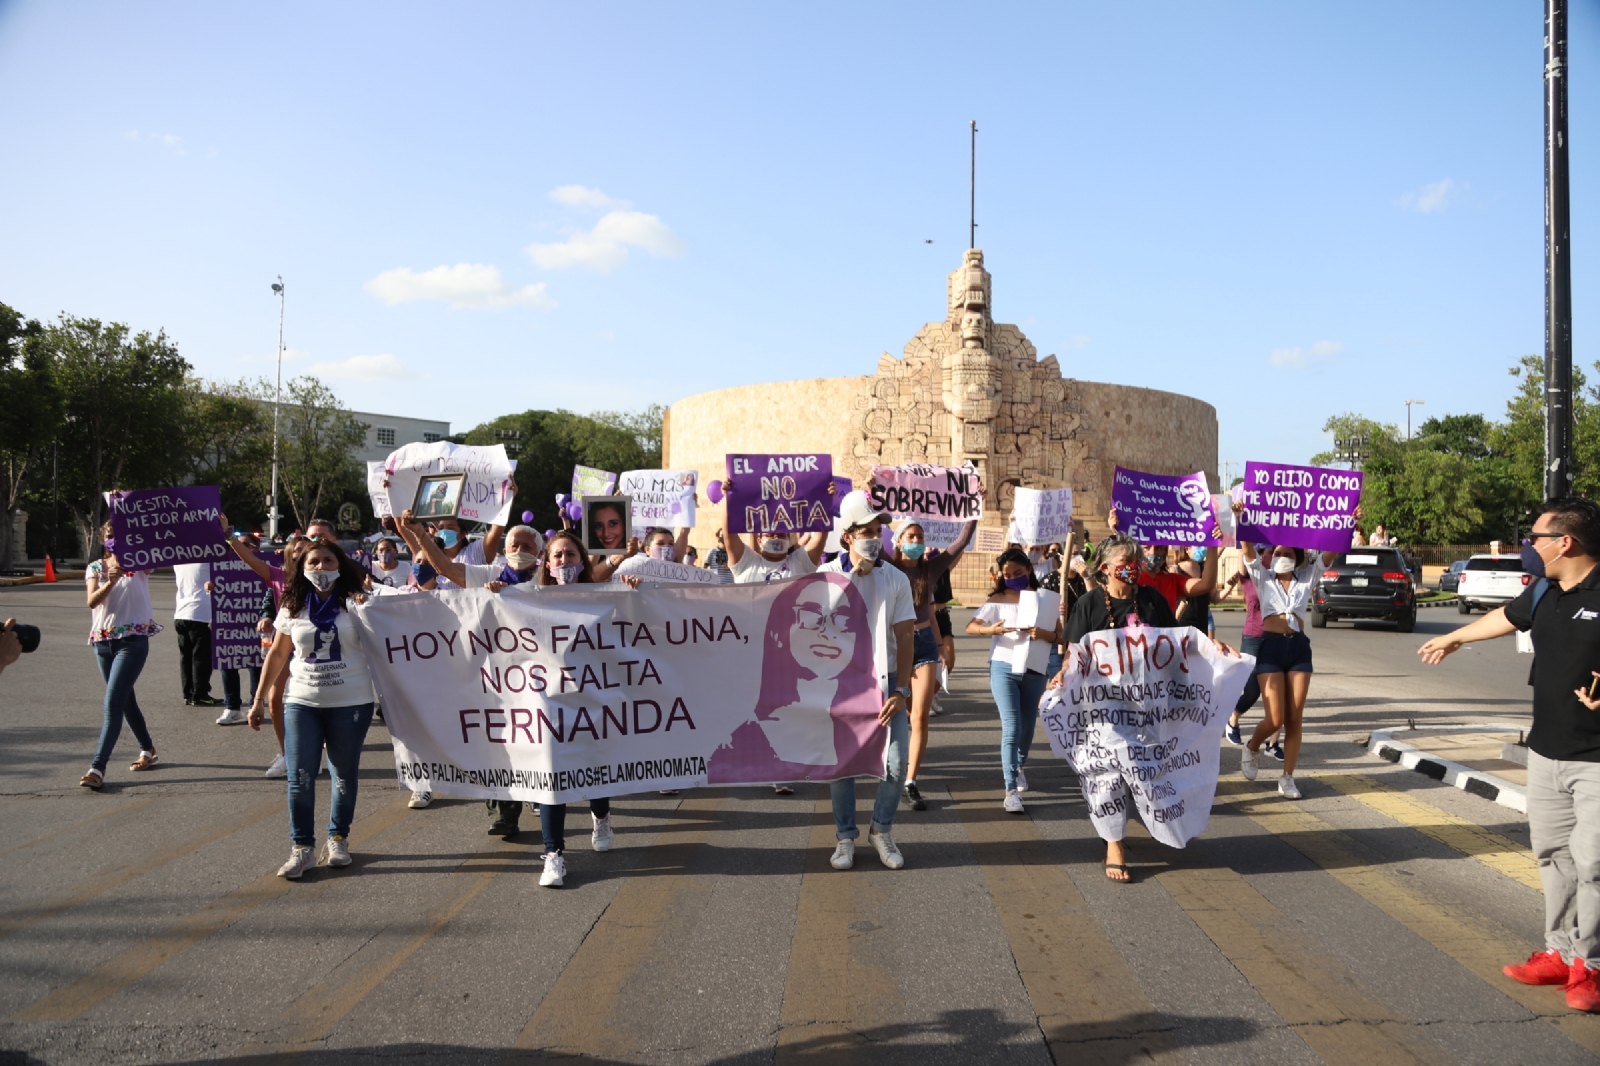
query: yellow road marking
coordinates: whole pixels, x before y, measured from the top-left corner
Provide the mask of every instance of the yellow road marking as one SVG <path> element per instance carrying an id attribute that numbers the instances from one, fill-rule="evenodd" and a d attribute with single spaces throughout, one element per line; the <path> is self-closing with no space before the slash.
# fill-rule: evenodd
<path id="1" fill-rule="evenodd" d="M 709 816 L 723 804 L 725 796 L 702 793 L 683 800 L 677 810 L 705 815 L 679 828 L 663 828 L 650 849 L 648 867 L 641 866 L 624 882 L 519 1034 L 513 1049 L 536 1049 L 554 1054 L 621 1058 L 640 1055 L 635 1028 L 626 1021 L 630 1013 L 621 1005 L 625 984 L 648 960 L 671 923 L 701 890 L 691 872 L 695 860 L 702 857 L 715 823 Z M 513 1052 L 507 1061 L 527 1061 Z"/>
<path id="2" fill-rule="evenodd" d="M 1131 971 L 1030 818 L 1009 815 L 999 810 L 999 793 L 988 790 L 952 791 L 1015 961 L 1055 1062 L 1118 1064 L 1133 1062 L 1181 1063 L 1187 1061 Z"/>
<path id="3" fill-rule="evenodd" d="M 77 888 L 38 906 L 21 908 L 0 917 L 0 938 L 6 937 L 66 910 L 234 833 L 247 828 L 275 814 L 283 814 L 286 802 L 281 798 L 250 809 L 233 821 L 214 828 L 209 834 L 187 838 L 183 842 L 142 861 L 128 864 L 112 872 L 81 883 Z"/>
<path id="4" fill-rule="evenodd" d="M 898 1021 L 899 989 L 894 977 L 861 956 L 856 947 L 860 936 L 849 927 L 853 919 L 875 908 L 877 894 L 862 871 L 834 871 L 829 862 L 837 840 L 830 799 L 817 800 L 803 872 L 783 1000 L 775 1061 L 780 1066 L 823 1059 L 833 1066 L 851 1066 L 879 1061 L 882 1052 L 859 1032 Z M 857 864 L 873 861 L 865 828 L 857 845 Z"/>
<path id="5" fill-rule="evenodd" d="M 52 992 L 17 1012 L 13 1021 L 64 1021 L 79 1017 L 105 999 L 142 978 L 191 947 L 239 920 L 247 913 L 295 888 L 297 884 L 274 874 L 265 875 L 109 959 L 82 978 Z M 400 801 L 354 823 L 349 842 L 357 848 L 406 818 L 410 810 Z"/>
<path id="6" fill-rule="evenodd" d="M 109 817 L 128 814 L 152 802 L 152 799 L 142 799 L 123 804 L 66 826 L 55 829 L 44 835 L 25 842 L 17 844 L 0 851 L 0 857 L 44 843 Z"/>
<path id="7" fill-rule="evenodd" d="M 1366 775 L 1350 773 L 1314 774 L 1316 779 L 1394 820 L 1411 827 L 1529 887 L 1542 891 L 1538 863 L 1528 848 L 1466 819 L 1448 813 Z"/>
<path id="8" fill-rule="evenodd" d="M 1600 1054 L 1600 1017 L 1565 1009 L 1564 999 L 1548 988 L 1523 985 L 1503 975 L 1501 966 L 1524 959 L 1530 946 L 1474 914 L 1445 905 L 1418 893 L 1381 865 L 1352 837 L 1297 805 L 1242 781 L 1225 779 L 1218 784 L 1217 801 L 1228 803 L 1461 965 L 1535 1014 L 1552 1023 L 1568 1037 L 1591 1052 Z"/>

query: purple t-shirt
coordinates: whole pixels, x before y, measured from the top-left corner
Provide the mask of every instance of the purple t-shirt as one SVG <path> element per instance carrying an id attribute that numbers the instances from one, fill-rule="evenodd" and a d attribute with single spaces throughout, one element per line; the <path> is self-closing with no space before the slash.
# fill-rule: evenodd
<path id="1" fill-rule="evenodd" d="M 1246 617 L 1241 635 L 1248 637 L 1259 637 L 1264 634 L 1263 617 L 1259 597 L 1254 583 L 1246 574 L 1240 582 L 1246 605 Z"/>

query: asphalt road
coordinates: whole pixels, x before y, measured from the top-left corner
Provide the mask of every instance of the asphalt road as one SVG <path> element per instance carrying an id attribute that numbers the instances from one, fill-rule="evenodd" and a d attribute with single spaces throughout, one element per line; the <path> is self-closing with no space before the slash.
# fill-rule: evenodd
<path id="1" fill-rule="evenodd" d="M 41 625 L 46 643 L 0 679 L 0 1063 L 342 1062 L 400 1055 L 425 1064 L 580 1060 L 609 1063 L 1119 1063 L 1592 1062 L 1600 1048 L 1600 1019 L 1568 1012 L 1558 990 L 1519 987 L 1497 971 L 1539 945 L 1542 908 L 1522 815 L 1370 757 L 1355 743 L 1374 727 L 1527 717 L 1526 661 L 1506 642 L 1465 652 L 1438 669 L 1417 666 L 1415 647 L 1464 620 L 1452 611 L 1426 610 L 1415 634 L 1341 624 L 1314 634 L 1317 661 L 1299 805 L 1277 799 L 1269 778 L 1244 784 L 1230 747 L 1210 829 L 1181 852 L 1132 836 L 1135 885 L 1109 883 L 1074 777 L 1038 740 L 1025 817 L 1001 813 L 997 725 L 980 641 L 967 640 L 921 779 L 933 809 L 901 812 L 896 827 L 908 867 L 890 873 L 865 851 L 850 873 L 827 868 L 832 835 L 824 787 L 781 798 L 759 788 L 626 797 L 614 803 L 618 848 L 597 856 L 582 832 L 569 832 L 570 880 L 561 892 L 538 888 L 537 832 L 506 841 L 487 837 L 481 805 L 444 799 L 422 812 L 404 807 L 381 726 L 368 736 L 350 867 L 287 884 L 272 875 L 288 853 L 282 783 L 261 776 L 275 749 L 270 733 L 213 726 L 216 711 L 181 705 L 173 634 L 158 636 L 138 691 L 162 756 L 160 770 L 133 776 L 127 733 L 100 795 L 75 787 L 98 735 L 101 685 L 88 648 L 81 586 L 0 589 L 0 612 Z M 171 583 L 153 583 L 160 621 L 170 617 Z M 1222 615 L 1222 636 L 1236 635 L 1237 615 Z"/>

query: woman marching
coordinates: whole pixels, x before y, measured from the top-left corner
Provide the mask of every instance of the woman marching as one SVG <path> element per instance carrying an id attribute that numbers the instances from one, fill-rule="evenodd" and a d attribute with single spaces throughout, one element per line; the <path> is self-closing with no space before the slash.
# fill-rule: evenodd
<path id="1" fill-rule="evenodd" d="M 147 771 L 157 762 L 156 750 L 133 690 L 149 654 L 148 639 L 164 628 L 154 622 L 148 587 L 148 572 L 124 572 L 114 551 L 116 546 L 110 522 L 102 530 L 106 555 L 90 565 L 86 574 L 87 604 L 92 610 L 89 643 L 93 648 L 106 686 L 103 704 L 103 723 L 98 745 L 89 770 L 80 778 L 80 786 L 99 791 L 125 720 L 140 745 L 139 757 L 129 766 L 131 771 Z"/>
<path id="2" fill-rule="evenodd" d="M 1009 548 L 996 559 L 997 582 L 990 596 L 966 627 L 967 634 L 991 636 L 990 685 L 1002 723 L 1001 757 L 1005 791 L 1003 810 L 1012 813 L 1024 813 L 1021 793 L 1027 790 L 1024 768 L 1034 736 L 1040 702 L 1047 680 L 1043 672 L 1031 669 L 1015 672 L 1013 664 L 1022 646 L 1036 640 L 1055 645 L 1061 638 L 1059 628 L 1016 627 L 1017 608 L 1021 592 L 1039 588 L 1032 561 L 1019 547 Z M 1053 613 L 1048 620 L 1058 627 L 1058 616 Z"/>
<path id="3" fill-rule="evenodd" d="M 904 522 L 897 533 L 891 562 L 905 573 L 911 584 L 916 615 L 908 764 L 904 795 L 914 811 L 927 810 L 927 804 L 920 792 L 916 779 L 927 744 L 929 715 L 939 684 L 939 668 L 942 656 L 934 615 L 934 591 L 962 557 L 972 538 L 977 525 L 976 521 L 967 522 L 957 540 L 946 551 L 926 550 L 923 525 L 912 519 Z"/>
<path id="4" fill-rule="evenodd" d="M 332 775 L 331 804 L 325 851 L 326 865 L 337 868 L 351 864 L 347 840 L 356 805 L 362 747 L 373 714 L 373 688 L 359 631 L 346 614 L 349 603 L 363 603 L 367 574 L 360 565 L 348 558 L 332 538 L 310 537 L 304 550 L 287 558 L 281 607 L 274 624 L 276 635 L 261 672 L 265 683 L 277 678 L 287 663 L 288 677 L 284 690 L 283 717 L 288 778 L 287 789 L 292 850 L 289 860 L 277 871 L 279 876 L 296 880 L 317 863 L 315 843 L 315 783 L 325 748 Z M 247 724 L 259 731 L 270 695 L 256 691 Z"/>
<path id="5" fill-rule="evenodd" d="M 410 582 L 412 567 L 411 562 L 400 560 L 397 545 L 392 538 L 384 537 L 375 543 L 372 561 L 367 567 L 373 583 L 393 588 L 405 588 Z"/>
<path id="6" fill-rule="evenodd" d="M 1262 615 L 1262 636 L 1255 670 L 1265 707 L 1264 719 L 1241 752 L 1240 769 L 1246 780 L 1255 780 L 1258 773 L 1257 754 L 1273 732 L 1283 729 L 1283 768 L 1277 788 L 1283 797 L 1297 801 L 1302 795 L 1293 778 L 1302 739 L 1302 720 L 1313 668 L 1311 643 L 1305 633 L 1306 616 L 1322 573 L 1337 557 L 1337 552 L 1312 553 L 1304 549 L 1276 545 L 1263 561 L 1254 545 L 1241 539 L 1246 572 L 1256 591 Z M 1353 511 L 1356 522 L 1361 521 L 1360 505 Z M 1243 509 L 1241 502 L 1232 504 L 1237 516 Z"/>

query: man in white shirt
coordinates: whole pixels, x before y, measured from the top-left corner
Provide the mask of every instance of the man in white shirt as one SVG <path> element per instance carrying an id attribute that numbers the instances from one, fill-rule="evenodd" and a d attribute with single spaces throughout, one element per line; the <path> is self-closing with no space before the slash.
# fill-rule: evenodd
<path id="1" fill-rule="evenodd" d="M 905 862 L 892 836 L 892 825 L 906 777 L 909 741 L 910 680 L 914 662 L 915 603 L 909 580 L 897 566 L 879 564 L 883 548 L 881 533 L 890 515 L 874 510 L 865 491 L 852 491 L 840 502 L 841 543 L 847 550 L 819 569 L 848 574 L 865 601 L 874 645 L 874 662 L 880 688 L 888 694 L 878 720 L 889 730 L 885 771 L 877 791 L 869 838 L 884 866 L 899 870 Z M 857 836 L 855 779 L 832 781 L 831 789 L 838 844 L 830 861 L 835 869 L 843 870 L 852 867 Z"/>
<path id="2" fill-rule="evenodd" d="M 210 579 L 210 566 L 206 563 L 188 563 L 173 566 L 176 582 L 174 625 L 178 637 L 184 704 L 190 706 L 215 706 L 219 702 L 210 696 L 210 686 L 212 673 L 210 624 L 212 617 L 211 597 L 205 587 Z"/>

